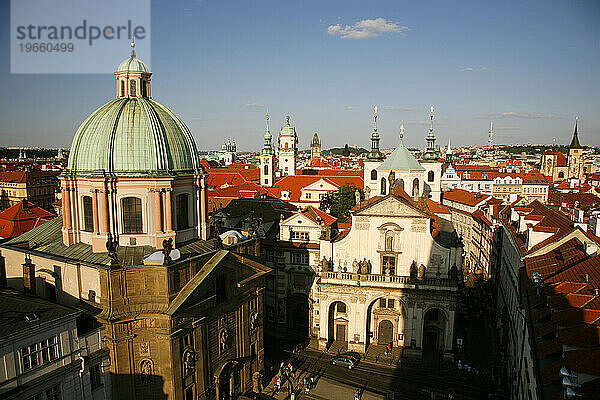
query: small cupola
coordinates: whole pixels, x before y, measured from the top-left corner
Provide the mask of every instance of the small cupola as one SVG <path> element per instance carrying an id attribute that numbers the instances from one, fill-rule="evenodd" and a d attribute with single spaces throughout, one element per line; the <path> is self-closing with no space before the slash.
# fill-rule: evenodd
<path id="1" fill-rule="evenodd" d="M 134 37 L 132 34 L 131 49 L 131 54 L 129 58 L 121 62 L 115 74 L 117 86 L 116 89 L 116 98 L 137 98 L 141 97 L 146 98 L 150 98 L 150 80 L 151 74 L 145 63 L 136 57 Z"/>

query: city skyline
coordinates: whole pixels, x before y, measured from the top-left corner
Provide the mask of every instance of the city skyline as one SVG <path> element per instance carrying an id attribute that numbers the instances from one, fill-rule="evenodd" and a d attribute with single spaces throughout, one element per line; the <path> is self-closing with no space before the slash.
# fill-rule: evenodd
<path id="1" fill-rule="evenodd" d="M 338 3 L 300 5 L 265 2 L 258 4 L 222 4 L 206 0 L 181 2 L 175 6 L 159 1 L 152 3 L 152 59 L 147 61 L 153 74 L 153 97 L 175 110 L 189 126 L 201 150 L 218 149 L 225 138 L 234 138 L 240 151 L 258 151 L 262 145 L 265 112 L 269 110 L 272 134 L 276 135 L 288 114 L 297 129 L 300 149 L 307 149 L 314 132 L 318 132 L 325 148 L 355 145 L 368 149 L 374 105 L 380 106 L 378 123 L 382 148 L 394 148 L 399 142 L 399 125 L 405 124 L 405 144 L 423 149 L 429 125 L 429 106 L 435 105 L 434 127 L 438 145 L 445 146 L 450 135 L 454 146 L 487 143 L 490 118 L 494 120 L 494 143 L 499 144 L 528 143 L 568 144 L 577 115 L 582 145 L 600 145 L 600 119 L 595 113 L 600 85 L 593 76 L 600 57 L 597 52 L 587 50 L 598 47 L 600 7 L 592 2 L 538 4 L 506 3 L 493 5 L 474 3 L 425 5 Z M 0 84 L 8 94 L 0 98 L 0 135 L 4 146 L 68 147 L 76 129 L 91 112 L 114 97 L 113 71 L 90 75 L 11 75 L 7 56 L 0 65 Z M 9 27 L 9 1 L 0 2 L 0 21 Z M 0 47 L 8 55 L 9 33 L 5 28 L 0 35 Z M 115 68 L 129 53 L 127 42 L 114 43 L 123 48 L 122 56 L 114 61 Z"/>

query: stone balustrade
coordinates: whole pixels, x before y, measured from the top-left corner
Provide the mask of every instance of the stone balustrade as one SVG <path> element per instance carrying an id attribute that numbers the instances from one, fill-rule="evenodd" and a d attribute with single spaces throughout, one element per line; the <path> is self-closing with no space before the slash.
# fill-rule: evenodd
<path id="1" fill-rule="evenodd" d="M 389 275 L 375 274 L 362 274 L 346 272 L 330 272 L 328 271 L 321 274 L 320 281 L 321 284 L 337 284 L 353 286 L 374 287 L 405 288 L 442 288 L 447 289 L 451 288 L 449 279 L 443 279 L 427 278 L 420 281 L 418 280 L 411 282 L 410 276 Z"/>

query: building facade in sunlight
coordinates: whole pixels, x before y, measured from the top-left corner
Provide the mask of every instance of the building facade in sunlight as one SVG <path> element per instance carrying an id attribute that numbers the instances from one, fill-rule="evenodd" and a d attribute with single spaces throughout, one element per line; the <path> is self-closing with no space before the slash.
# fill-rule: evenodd
<path id="1" fill-rule="evenodd" d="M 319 243 L 319 263 L 313 266 L 317 276 L 311 289 L 312 319 L 311 334 L 318 339 L 322 349 L 335 342 L 344 344 L 351 350 L 364 352 L 372 345 L 391 345 L 419 355 L 431 352 L 451 356 L 458 289 L 461 280 L 462 246 L 451 225 L 431 212 L 424 201 L 416 202 L 399 186 L 393 186 L 389 194 L 372 197 L 353 209 L 350 228 L 336 233 L 327 232 L 325 225 Z M 293 232 L 297 237 L 302 232 Z"/>

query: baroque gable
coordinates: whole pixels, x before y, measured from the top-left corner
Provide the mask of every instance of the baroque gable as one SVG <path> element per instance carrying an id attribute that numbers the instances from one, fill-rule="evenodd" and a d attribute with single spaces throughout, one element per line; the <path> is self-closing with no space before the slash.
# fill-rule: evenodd
<path id="1" fill-rule="evenodd" d="M 398 198 L 394 196 L 388 196 L 383 200 L 365 208 L 354 214 L 357 216 L 384 216 L 391 217 L 414 218 L 429 218 L 429 216 L 407 201 L 401 198 Z"/>

